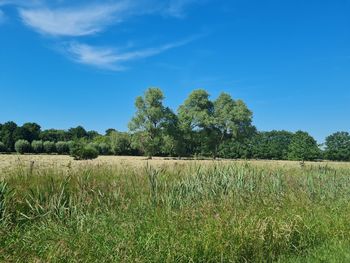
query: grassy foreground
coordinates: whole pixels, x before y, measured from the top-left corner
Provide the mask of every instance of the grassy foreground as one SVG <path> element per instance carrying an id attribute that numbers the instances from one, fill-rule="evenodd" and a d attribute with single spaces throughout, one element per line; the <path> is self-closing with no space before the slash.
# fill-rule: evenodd
<path id="1" fill-rule="evenodd" d="M 119 165 L 84 165 L 73 169 L 69 164 L 63 169 L 18 165 L 0 176 L 0 261 L 7 262 L 272 262 L 350 262 L 350 168 L 328 166 L 323 164 L 299 166 L 257 166 L 246 163 L 214 163 L 208 164 L 192 163 L 158 167 L 149 165 L 134 167 Z"/>

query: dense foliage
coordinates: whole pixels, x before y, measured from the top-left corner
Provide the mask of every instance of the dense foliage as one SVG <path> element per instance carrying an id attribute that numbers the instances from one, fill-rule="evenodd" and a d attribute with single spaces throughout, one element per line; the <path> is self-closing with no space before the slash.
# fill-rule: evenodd
<path id="1" fill-rule="evenodd" d="M 44 148 L 43 145 L 43 141 L 39 140 L 36 140 L 31 143 L 32 151 L 34 153 L 38 154 L 43 153 Z"/>
<path id="2" fill-rule="evenodd" d="M 6 148 L 4 143 L 2 142 L 0 142 L 0 154 L 2 152 L 6 152 L 7 149 Z"/>
<path id="3" fill-rule="evenodd" d="M 325 157 L 330 160 L 350 161 L 350 134 L 347 132 L 337 132 L 327 137 L 326 140 L 325 147 L 326 145 L 325 153 Z"/>
<path id="4" fill-rule="evenodd" d="M 60 141 L 55 144 L 56 150 L 58 154 L 69 154 L 70 150 L 70 142 L 69 142 Z"/>
<path id="5" fill-rule="evenodd" d="M 67 154 L 71 151 L 72 143 L 78 143 L 84 146 L 88 145 L 95 149 L 100 155 L 145 155 L 150 156 L 196 157 L 256 159 L 295 160 L 308 160 L 325 159 L 343 161 L 350 161 L 350 136 L 348 132 L 337 132 L 327 137 L 323 149 L 318 145 L 314 138 L 307 133 L 302 131 L 295 132 L 281 131 L 257 131 L 252 124 L 253 114 L 242 100 L 236 100 L 226 93 L 221 93 L 215 100 L 211 100 L 209 95 L 204 89 L 194 90 L 179 108 L 176 113 L 164 104 L 165 96 L 159 88 L 149 88 L 143 96 L 137 97 L 135 104 L 136 112 L 129 124 L 130 132 L 120 132 L 111 128 L 102 135 L 95 131 L 88 131 L 79 126 L 65 130 L 49 129 L 44 131 L 37 123 L 26 123 L 20 126 L 11 121 L 0 125 L 0 152 L 16 152 L 15 143 L 20 140 L 26 140 L 30 145 L 20 149 L 21 153 L 50 153 Z"/>
<path id="6" fill-rule="evenodd" d="M 17 153 L 22 154 L 30 152 L 30 143 L 26 140 L 20 139 L 22 140 L 18 140 L 15 144 L 15 149 Z"/>
<path id="7" fill-rule="evenodd" d="M 91 145 L 86 145 L 79 143 L 73 143 L 70 150 L 70 155 L 76 160 L 89 160 L 94 159 L 98 157 L 99 153 L 97 149 Z"/>
<path id="8" fill-rule="evenodd" d="M 54 142 L 49 141 L 45 141 L 43 144 L 43 146 L 44 152 L 49 154 L 51 153 L 55 153 L 56 151 L 56 146 Z"/>

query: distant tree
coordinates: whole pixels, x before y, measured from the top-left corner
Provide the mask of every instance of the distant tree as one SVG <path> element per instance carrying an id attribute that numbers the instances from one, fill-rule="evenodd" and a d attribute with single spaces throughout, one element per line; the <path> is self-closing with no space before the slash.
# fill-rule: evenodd
<path id="1" fill-rule="evenodd" d="M 137 110 L 135 115 L 132 119 L 129 124 L 129 130 L 136 134 L 134 138 L 138 138 L 138 142 L 140 147 L 144 150 L 145 154 L 151 157 L 159 153 L 161 147 L 162 139 L 162 131 L 164 127 L 166 120 L 166 113 L 168 109 L 163 105 L 164 96 L 162 92 L 159 88 L 150 88 L 145 92 L 144 97 L 137 97 L 135 104 Z"/>
<path id="2" fill-rule="evenodd" d="M 111 151 L 116 155 L 130 155 L 132 150 L 131 151 L 131 146 L 132 142 L 131 141 L 131 135 L 125 132 L 118 132 L 112 131 L 108 136 L 109 141 L 109 145 L 111 145 Z"/>
<path id="3" fill-rule="evenodd" d="M 32 140 L 31 147 L 33 152 L 37 154 L 42 153 L 43 153 L 44 150 L 43 145 L 43 141 L 39 140 L 34 140 L 33 142 Z"/>
<path id="4" fill-rule="evenodd" d="M 88 136 L 88 134 L 86 130 L 81 126 L 78 126 L 74 128 L 70 128 L 68 131 L 68 135 L 71 140 L 76 140 L 89 137 Z"/>
<path id="5" fill-rule="evenodd" d="M 46 141 L 43 144 L 44 152 L 49 154 L 51 153 L 55 153 L 56 151 L 56 147 L 54 142 Z"/>
<path id="6" fill-rule="evenodd" d="M 325 157 L 330 160 L 339 161 L 350 161 L 350 134 L 347 132 L 336 132 L 326 138 L 325 147 L 326 145 L 325 152 Z"/>
<path id="7" fill-rule="evenodd" d="M 3 142 L 0 141 L 0 153 L 6 152 L 7 150 Z"/>
<path id="8" fill-rule="evenodd" d="M 247 107 L 243 101 L 239 100 L 235 101 L 229 94 L 223 93 L 213 102 L 209 100 L 209 94 L 204 90 L 194 90 L 179 108 L 178 113 L 180 125 L 184 134 L 184 140 L 190 152 L 211 156 L 216 158 L 218 154 L 221 155 L 226 151 L 224 155 L 228 156 L 228 149 L 227 145 L 219 146 L 233 140 L 242 141 L 255 133 L 255 127 L 252 126 L 252 113 Z M 230 145 L 238 146 L 236 144 L 230 143 Z"/>
<path id="9" fill-rule="evenodd" d="M 181 129 L 183 133 L 184 138 L 183 139 L 187 148 L 187 152 L 202 154 L 205 154 L 209 152 L 216 146 L 215 139 L 216 134 L 212 131 L 213 119 L 212 117 L 214 109 L 213 103 L 209 99 L 209 94 L 204 90 L 200 89 L 192 92 L 182 105 L 178 108 L 178 116 L 180 124 Z"/>
<path id="10" fill-rule="evenodd" d="M 100 142 L 98 146 L 99 150 L 99 153 L 102 155 L 109 155 L 111 152 L 111 148 L 109 144 L 102 142 L 101 143 Z"/>
<path id="11" fill-rule="evenodd" d="M 320 157 L 320 150 L 315 139 L 306 132 L 300 131 L 299 131 L 294 134 L 288 149 L 288 157 L 290 160 L 294 160 L 309 161 L 314 160 Z"/>
<path id="12" fill-rule="evenodd" d="M 92 140 L 101 135 L 96 131 L 88 131 L 87 134 L 87 136 L 86 136 L 88 140 Z"/>
<path id="13" fill-rule="evenodd" d="M 248 139 L 237 141 L 239 140 L 232 139 L 228 139 L 219 145 L 218 156 L 222 158 L 229 159 L 249 159 L 252 157 L 251 152 L 251 147 L 250 142 L 252 142 Z"/>
<path id="14" fill-rule="evenodd" d="M 0 137 L 2 138 L 2 142 L 3 142 L 7 150 L 11 152 L 14 151 L 14 145 L 16 141 L 14 135 L 15 132 L 18 126 L 17 125 L 17 124 L 11 121 L 3 124 L 0 133 Z"/>
<path id="15" fill-rule="evenodd" d="M 163 126 L 162 133 L 161 154 L 165 156 L 177 156 L 179 157 L 187 155 L 186 150 L 185 143 L 183 140 L 184 134 L 180 126 L 180 122 L 176 114 L 166 107 L 165 116 L 165 121 Z"/>
<path id="16" fill-rule="evenodd" d="M 14 134 L 15 139 L 20 140 L 18 139 L 22 139 L 26 140 L 31 143 L 34 140 L 38 140 L 41 130 L 41 126 L 35 123 L 26 123 L 21 126 L 22 127 L 17 127 Z"/>
<path id="17" fill-rule="evenodd" d="M 40 139 L 44 141 L 58 142 L 59 141 L 67 141 L 69 138 L 69 133 L 63 130 L 49 129 L 50 130 L 45 130 L 40 133 Z"/>
<path id="18" fill-rule="evenodd" d="M 219 97 L 214 101 L 213 123 L 213 128 L 216 132 L 216 141 L 214 150 L 213 155 L 216 156 L 220 145 L 227 140 L 234 140 L 239 141 L 246 138 L 251 136 L 254 133 L 255 129 L 252 125 L 252 113 L 247 107 L 244 102 L 240 100 L 234 101 L 230 95 L 225 93 L 221 93 Z"/>
<path id="19" fill-rule="evenodd" d="M 75 142 L 74 142 L 71 147 L 70 154 L 75 160 L 89 160 L 94 159 L 98 157 L 98 152 L 95 148 L 90 145 L 85 145 L 81 143 Z"/>
<path id="20" fill-rule="evenodd" d="M 69 154 L 70 151 L 69 144 L 68 142 L 60 141 L 55 144 L 56 152 L 61 155 L 68 154 Z"/>
<path id="21" fill-rule="evenodd" d="M 112 128 L 110 128 L 105 131 L 105 135 L 108 136 L 113 132 L 117 132 L 117 130 Z"/>
<path id="22" fill-rule="evenodd" d="M 21 140 L 23 139 L 19 140 L 15 143 L 15 148 L 16 152 L 21 154 L 28 153 L 29 153 L 31 149 L 30 144 L 27 140 Z"/>
<path id="23" fill-rule="evenodd" d="M 293 137 L 293 133 L 285 131 L 271 131 L 269 132 L 259 132 L 252 138 L 251 145 L 252 157 L 259 159 L 267 159 L 284 160 L 288 159 L 288 149 Z"/>

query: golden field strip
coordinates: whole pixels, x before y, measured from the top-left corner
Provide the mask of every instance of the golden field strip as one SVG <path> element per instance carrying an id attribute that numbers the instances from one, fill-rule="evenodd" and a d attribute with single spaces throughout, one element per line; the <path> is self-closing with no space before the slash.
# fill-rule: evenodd
<path id="1" fill-rule="evenodd" d="M 148 165 L 160 168 L 168 168 L 172 166 L 203 165 L 221 164 L 248 163 L 254 166 L 272 169 L 296 169 L 300 168 L 300 162 L 294 161 L 261 160 L 224 160 L 220 159 L 216 160 L 207 159 L 203 160 L 156 157 L 150 159 L 140 156 L 99 156 L 97 159 L 84 161 L 75 161 L 72 157 L 64 155 L 34 155 L 0 154 L 0 173 L 4 174 L 7 172 L 20 167 L 25 168 L 29 168 L 32 166 L 33 169 L 39 168 L 50 169 L 65 169 L 70 168 L 74 169 L 86 167 L 107 167 L 116 166 L 126 168 L 137 169 Z M 305 166 L 326 166 L 334 168 L 350 169 L 350 163 L 344 162 L 338 162 L 322 161 L 320 162 L 305 162 Z"/>

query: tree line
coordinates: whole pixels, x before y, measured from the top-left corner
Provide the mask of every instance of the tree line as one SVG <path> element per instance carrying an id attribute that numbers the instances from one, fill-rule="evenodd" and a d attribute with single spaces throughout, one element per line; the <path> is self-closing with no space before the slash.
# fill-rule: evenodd
<path id="1" fill-rule="evenodd" d="M 350 161 L 350 134 L 346 132 L 337 132 L 327 137 L 323 145 L 318 145 L 315 139 L 305 131 L 290 132 L 286 131 L 258 131 L 252 124 L 253 113 L 242 100 L 236 100 L 226 93 L 221 93 L 217 99 L 211 101 L 209 93 L 201 89 L 193 91 L 179 108 L 176 113 L 164 104 L 164 93 L 158 88 L 150 88 L 141 96 L 137 97 L 135 103 L 136 111 L 130 122 L 128 132 L 121 132 L 114 129 L 107 129 L 104 135 L 94 131 L 87 131 L 81 126 L 63 130 L 54 129 L 42 130 L 38 123 L 26 123 L 20 126 L 11 121 L 0 125 L 0 152 L 71 154 L 78 159 L 84 159 L 101 155 L 135 155 L 185 157 L 197 157 L 255 159 L 290 160 L 314 160 L 323 159 L 341 161 Z"/>

